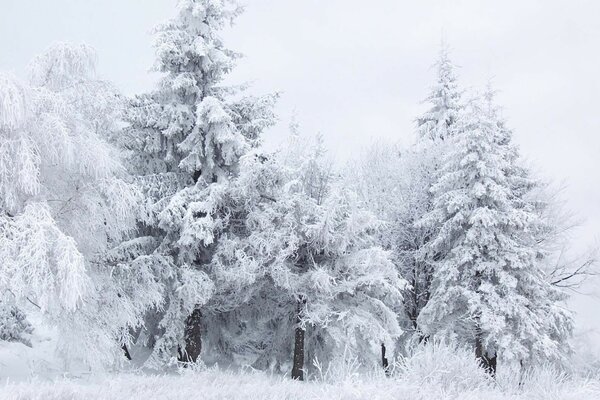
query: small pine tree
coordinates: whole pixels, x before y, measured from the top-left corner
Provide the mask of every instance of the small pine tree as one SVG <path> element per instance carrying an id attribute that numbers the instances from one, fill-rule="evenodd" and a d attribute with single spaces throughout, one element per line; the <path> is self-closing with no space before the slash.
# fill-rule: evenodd
<path id="1" fill-rule="evenodd" d="M 454 71 L 455 67 L 452 63 L 449 56 L 449 47 L 443 42 L 438 59 L 435 65 L 437 72 L 437 82 L 432 88 L 428 96 L 425 101 L 433 106 L 430 109 L 417 119 L 417 126 L 418 138 L 421 140 L 431 140 L 435 141 L 449 139 L 453 134 L 453 126 L 459 117 L 461 106 L 461 92 L 459 89 L 456 76 Z"/>

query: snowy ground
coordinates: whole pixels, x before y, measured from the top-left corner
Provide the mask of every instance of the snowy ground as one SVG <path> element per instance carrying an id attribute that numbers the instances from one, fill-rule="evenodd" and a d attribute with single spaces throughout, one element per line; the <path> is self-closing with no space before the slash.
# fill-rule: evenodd
<path id="1" fill-rule="evenodd" d="M 589 400 L 600 399 L 600 386 L 598 382 L 589 381 L 573 382 L 542 382 L 519 389 L 509 390 L 498 388 L 477 388 L 460 391 L 437 386 L 423 386 L 394 379 L 386 379 L 354 380 L 336 383 L 304 382 L 293 382 L 282 377 L 273 377 L 257 373 L 238 374 L 211 371 L 181 376 L 154 376 L 122 375 L 115 377 L 106 377 L 93 380 L 62 380 L 54 382 L 33 382 L 6 385 L 0 388 L 0 399 L 55 400 L 84 399 L 88 400 L 137 399 L 141 400 L 198 399 L 208 400 L 217 399 L 271 399 L 275 400 L 290 399 L 306 400 L 319 399 L 364 399 L 375 400 L 382 399 L 431 400 L 444 399 L 485 400 L 516 399 Z"/>
<path id="2" fill-rule="evenodd" d="M 71 368 L 69 374 L 65 373 L 65 367 L 57 358 L 54 351 L 56 343 L 55 333 L 39 324 L 31 338 L 32 348 L 19 343 L 0 342 L 0 400 L 181 400 L 195 399 L 210 400 L 217 399 L 248 400 L 271 399 L 326 400 L 343 399 L 448 400 L 452 399 L 471 400 L 531 399 L 540 400 L 600 400 L 600 378 L 569 377 L 549 368 L 543 368 L 525 377 L 501 370 L 497 381 L 493 381 L 474 363 L 472 353 L 437 343 L 424 348 L 396 365 L 392 377 L 385 377 L 380 370 L 368 373 L 362 371 L 353 357 L 347 354 L 328 368 L 313 369 L 309 382 L 293 382 L 289 377 L 249 371 L 235 372 L 210 369 L 200 372 L 186 371 L 182 374 L 154 375 L 132 371 L 115 374 L 92 374 Z M 598 365 L 587 359 L 579 363 L 588 366 L 588 374 L 593 374 Z"/>

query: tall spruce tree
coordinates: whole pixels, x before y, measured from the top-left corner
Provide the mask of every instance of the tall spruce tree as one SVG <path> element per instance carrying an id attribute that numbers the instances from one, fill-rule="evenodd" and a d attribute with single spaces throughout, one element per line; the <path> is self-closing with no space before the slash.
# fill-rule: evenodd
<path id="1" fill-rule="evenodd" d="M 233 0 L 181 0 L 177 9 L 177 16 L 156 29 L 156 69 L 163 75 L 156 90 L 133 100 L 127 112 L 130 125 L 121 143 L 132 152 L 131 164 L 146 195 L 146 201 L 142 211 L 140 231 L 145 237 L 130 241 L 132 251 L 124 251 L 131 262 L 142 257 L 154 266 L 154 270 L 164 289 L 164 304 L 148 317 L 146 331 L 139 337 L 154 349 L 147 365 L 158 366 L 174 361 L 176 353 L 184 361 L 197 362 L 201 350 L 202 308 L 216 291 L 209 266 L 218 236 L 228 229 L 229 217 L 223 212 L 221 193 L 238 171 L 240 157 L 260 142 L 260 133 L 274 122 L 273 107 L 276 96 L 254 97 L 241 95 L 241 88 L 223 86 L 221 82 L 234 65 L 239 55 L 225 48 L 220 37 L 220 31 L 242 11 Z"/>
<path id="2" fill-rule="evenodd" d="M 440 254 L 432 253 L 424 250 L 440 227 L 435 225 L 423 226 L 416 223 L 433 207 L 430 189 L 439 177 L 444 155 L 449 149 L 449 141 L 456 134 L 458 127 L 456 123 L 462 111 L 463 106 L 461 101 L 462 93 L 458 85 L 454 65 L 451 60 L 449 47 L 443 42 L 435 65 L 437 80 L 425 101 L 432 106 L 417 121 L 417 144 L 402 156 L 403 169 L 409 177 L 402 187 L 404 205 L 396 217 L 399 228 L 395 247 L 402 275 L 410 282 L 405 294 L 405 311 L 410 324 L 407 328 L 415 333 L 411 339 L 420 342 L 427 338 L 419 326 L 417 317 L 430 299 L 434 265 Z"/>
<path id="3" fill-rule="evenodd" d="M 477 357 L 490 372 L 495 373 L 497 355 L 507 361 L 521 361 L 559 359 L 563 353 L 563 343 L 570 334 L 572 327 L 571 316 L 559 305 L 564 296 L 550 285 L 539 266 L 539 250 L 535 233 L 539 220 L 532 205 L 524 199 L 523 173 L 514 165 L 517 153 L 506 130 L 494 111 L 480 99 L 475 99 L 460 117 L 458 134 L 454 136 L 452 148 L 445 157 L 441 175 L 432 190 L 434 208 L 417 225 L 425 227 L 441 225 L 439 232 L 425 247 L 430 254 L 441 255 L 435 264 L 431 298 L 419 316 L 419 324 L 426 334 L 456 339 L 474 346 Z"/>

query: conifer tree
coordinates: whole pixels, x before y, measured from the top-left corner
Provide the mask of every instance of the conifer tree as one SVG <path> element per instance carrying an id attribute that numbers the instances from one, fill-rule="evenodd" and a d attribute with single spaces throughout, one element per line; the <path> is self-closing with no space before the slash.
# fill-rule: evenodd
<path id="1" fill-rule="evenodd" d="M 397 234 L 394 246 L 398 259 L 397 264 L 401 266 L 401 273 L 410 283 L 405 294 L 405 311 L 410 324 L 407 328 L 415 333 L 411 340 L 423 341 L 426 337 L 418 324 L 418 316 L 429 300 L 431 294 L 430 290 L 435 262 L 440 256 L 423 250 L 440 227 L 435 225 L 421 226 L 416 223 L 432 208 L 431 188 L 439 176 L 444 154 L 450 149 L 449 140 L 456 134 L 458 127 L 456 123 L 462 111 L 461 97 L 462 93 L 458 86 L 454 65 L 450 59 L 450 50 L 443 42 L 435 65 L 437 74 L 437 80 L 426 100 L 432 107 L 417 119 L 417 144 L 403 154 L 401 163 L 403 171 L 409 176 L 401 187 L 403 204 L 396 216 Z"/>
<path id="2" fill-rule="evenodd" d="M 539 250 L 535 235 L 538 218 L 533 207 L 524 200 L 522 185 L 514 183 L 524 177 L 515 168 L 516 151 L 502 125 L 479 98 L 472 101 L 458 123 L 460 127 L 452 148 L 445 157 L 441 175 L 433 188 L 433 209 L 418 223 L 422 227 L 441 225 L 439 231 L 426 247 L 429 253 L 442 255 L 435 263 L 431 298 L 419 316 L 419 324 L 427 334 L 456 339 L 474 346 L 477 357 L 490 372 L 495 373 L 497 355 L 507 361 L 522 361 L 559 359 L 563 353 L 562 342 L 569 336 L 572 326 L 571 316 L 559 306 L 564 296 L 549 284 L 538 264 Z"/>
<path id="3" fill-rule="evenodd" d="M 449 47 L 443 42 L 435 65 L 437 76 L 437 80 L 425 101 L 431 105 L 430 109 L 417 119 L 417 130 L 419 139 L 424 140 L 431 140 L 436 141 L 449 139 L 453 134 L 453 126 L 459 116 L 461 107 L 461 91 L 458 86 L 454 65 L 451 61 Z"/>
<path id="4" fill-rule="evenodd" d="M 178 5 L 176 17 L 156 29 L 156 69 L 163 75 L 156 90 L 133 100 L 126 114 L 131 125 L 121 144 L 132 151 L 131 164 L 146 195 L 140 230 L 145 237 L 130 242 L 134 247 L 143 242 L 143 249 L 130 255 L 130 262 L 140 256 L 150 259 L 164 288 L 164 303 L 147 321 L 148 330 L 140 337 L 154 349 L 147 365 L 160 366 L 173 360 L 178 352 L 180 360 L 197 362 L 201 349 L 202 310 L 216 290 L 209 267 L 219 235 L 228 229 L 229 216 L 222 212 L 223 192 L 232 178 L 238 174 L 240 157 L 260 143 L 260 133 L 274 122 L 272 110 L 276 96 L 254 97 L 241 95 L 241 88 L 223 86 L 221 82 L 234 65 L 239 55 L 225 48 L 220 37 L 220 31 L 242 11 L 234 1 L 182 0 Z"/>

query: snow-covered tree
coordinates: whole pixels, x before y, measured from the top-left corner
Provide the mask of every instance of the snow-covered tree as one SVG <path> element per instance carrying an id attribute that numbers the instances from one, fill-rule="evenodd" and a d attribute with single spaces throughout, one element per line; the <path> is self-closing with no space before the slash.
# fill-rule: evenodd
<path id="1" fill-rule="evenodd" d="M 445 156 L 441 175 L 433 187 L 434 207 L 417 225 L 425 227 L 441 225 L 441 229 L 426 246 L 428 253 L 440 255 L 435 264 L 431 298 L 419 316 L 418 322 L 425 333 L 468 343 L 474 346 L 477 356 L 487 368 L 494 372 L 497 354 L 506 362 L 560 359 L 564 349 L 564 342 L 571 332 L 572 322 L 569 313 L 561 307 L 562 294 L 552 286 L 540 268 L 538 259 L 540 251 L 536 238 L 536 231 L 540 221 L 533 205 L 524 199 L 525 177 L 515 163 L 518 154 L 507 133 L 495 114 L 479 99 L 473 100 L 458 122 L 460 133 L 454 136 L 452 149 Z"/>
<path id="2" fill-rule="evenodd" d="M 453 134 L 453 129 L 452 127 L 459 117 L 461 106 L 461 91 L 458 86 L 454 65 L 451 61 L 449 55 L 449 47 L 444 43 L 442 43 L 438 59 L 435 65 L 437 72 L 437 81 L 431 89 L 429 94 L 425 101 L 431 105 L 430 109 L 417 119 L 417 130 L 419 139 L 431 140 L 435 141 L 449 139 Z"/>
<path id="3" fill-rule="evenodd" d="M 225 48 L 219 32 L 241 12 L 235 1 L 183 0 L 178 3 L 177 16 L 156 29 L 156 69 L 162 76 L 157 89 L 151 93 L 135 98 L 128 107 L 127 116 L 130 126 L 120 143 L 132 153 L 131 167 L 144 191 L 146 198 L 140 221 L 140 233 L 147 236 L 131 241 L 138 254 L 122 262 L 130 262 L 142 257 L 155 266 L 157 277 L 163 287 L 164 302 L 146 321 L 146 329 L 139 338 L 154 350 L 146 365 L 159 366 L 174 361 L 176 356 L 186 361 L 197 361 L 201 350 L 201 333 L 206 324 L 201 323 L 202 310 L 216 291 L 209 266 L 219 236 L 230 230 L 231 216 L 227 214 L 223 196 L 232 178 L 238 174 L 240 157 L 259 144 L 261 132 L 274 123 L 273 108 L 276 96 L 255 97 L 242 95 L 242 88 L 224 86 L 222 81 L 234 65 L 239 55 Z"/>
<path id="4" fill-rule="evenodd" d="M 135 209 L 138 197 L 136 189 L 125 180 L 124 169 L 119 162 L 119 153 L 106 141 L 115 128 L 114 115 L 105 111 L 118 109 L 116 93 L 94 76 L 95 56 L 90 47 L 56 44 L 34 60 L 31 66 L 31 87 L 8 76 L 0 76 L 0 210 L 0 291 L 11 293 L 17 304 L 36 304 L 46 319 L 60 329 L 60 351 L 69 359 L 81 359 L 89 364 L 101 365 L 113 362 L 125 338 L 122 332 L 139 322 L 139 316 L 117 289 L 110 271 L 96 267 L 96 263 L 106 251 L 134 229 Z M 100 98 L 107 100 L 101 105 Z"/>
<path id="5" fill-rule="evenodd" d="M 254 200 L 255 205 L 246 216 L 244 228 L 248 233 L 242 242 L 221 242 L 216 254 L 229 265 L 246 266 L 239 269 L 222 269 L 233 276 L 242 275 L 255 277 L 255 288 L 245 308 L 259 310 L 265 315 L 256 322 L 262 327 L 262 338 L 253 344 L 263 350 L 255 364 L 260 367 L 285 368 L 293 347 L 292 378 L 303 379 L 305 353 L 309 359 L 319 358 L 326 362 L 342 355 L 345 348 L 352 350 L 365 362 L 374 363 L 382 343 L 393 343 L 401 333 L 394 307 L 399 307 L 405 282 L 399 275 L 391 259 L 391 255 L 377 244 L 377 232 L 382 223 L 338 182 L 324 156 L 320 141 L 314 146 L 307 146 L 306 140 L 293 135 L 291 147 L 270 155 L 245 158 L 243 171 L 236 183 L 247 189 L 251 187 L 252 194 L 239 197 Z"/>
<path id="6" fill-rule="evenodd" d="M 442 167 L 444 154 L 449 151 L 449 139 L 457 133 L 458 127 L 456 123 L 463 108 L 461 101 L 462 92 L 458 85 L 455 73 L 455 67 L 450 59 L 448 46 L 443 42 L 436 64 L 437 80 L 426 100 L 431 105 L 430 109 L 417 119 L 417 128 L 418 140 L 416 145 L 403 154 L 403 170 L 407 177 L 402 187 L 403 211 L 395 217 L 394 224 L 397 228 L 395 248 L 402 274 L 410 283 L 405 294 L 405 312 L 415 335 L 408 339 L 409 343 L 416 339 L 420 341 L 427 339 L 418 324 L 418 315 L 430 299 L 434 264 L 439 254 L 423 251 L 427 244 L 439 229 L 439 225 L 422 226 L 416 223 L 433 208 L 430 190 L 438 178 Z"/>
<path id="7" fill-rule="evenodd" d="M 539 219 L 539 223 L 536 227 L 536 240 L 541 250 L 538 257 L 542 268 L 547 274 L 549 280 L 553 285 L 565 289 L 574 289 L 579 287 L 588 279 L 598 275 L 597 266 L 597 250 L 593 248 L 583 254 L 575 255 L 567 255 L 570 244 L 570 233 L 577 224 L 572 214 L 566 207 L 561 198 L 560 188 L 555 187 L 551 182 L 534 176 L 530 169 L 525 166 L 518 153 L 514 149 L 507 153 L 511 167 L 508 176 L 514 189 L 523 199 L 524 203 L 533 208 Z M 502 109 L 495 104 L 496 93 L 490 81 L 482 93 L 483 105 L 485 110 L 490 116 L 497 123 L 501 138 L 500 142 L 507 145 L 511 142 L 513 133 L 508 127 L 502 116 Z"/>
<path id="8" fill-rule="evenodd" d="M 406 333 L 402 338 L 402 347 L 426 339 L 418 325 L 418 315 L 429 299 L 435 254 L 425 253 L 424 248 L 440 226 L 423 227 L 416 224 L 432 207 L 431 188 L 439 175 L 443 155 L 449 148 L 449 138 L 455 134 L 457 119 L 461 111 L 461 95 L 447 46 L 442 46 L 436 65 L 436 82 L 426 100 L 430 107 L 417 121 L 418 142 L 406 150 L 386 143 L 374 144 L 357 162 L 353 161 L 347 169 L 347 184 L 386 225 L 380 232 L 379 243 L 394 254 L 394 261 L 400 273 L 409 283 L 404 290 L 403 310 L 398 310 Z"/>

